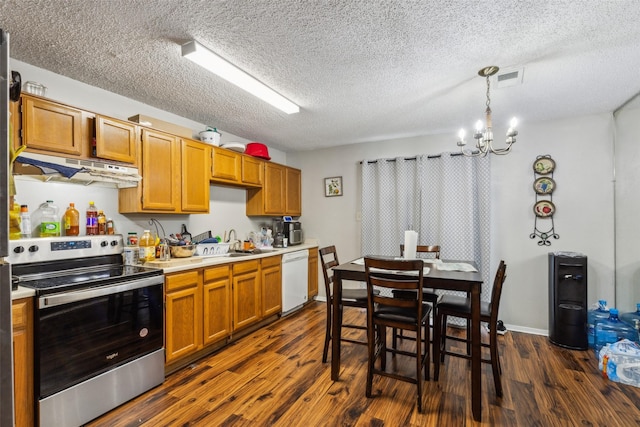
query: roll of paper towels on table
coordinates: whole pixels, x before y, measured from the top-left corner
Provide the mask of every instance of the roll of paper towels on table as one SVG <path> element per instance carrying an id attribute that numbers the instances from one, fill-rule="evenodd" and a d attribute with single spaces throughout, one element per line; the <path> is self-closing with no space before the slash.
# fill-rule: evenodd
<path id="1" fill-rule="evenodd" d="M 418 236 L 418 232 L 411 230 L 405 230 L 404 251 L 404 259 L 416 259 L 417 246 Z"/>

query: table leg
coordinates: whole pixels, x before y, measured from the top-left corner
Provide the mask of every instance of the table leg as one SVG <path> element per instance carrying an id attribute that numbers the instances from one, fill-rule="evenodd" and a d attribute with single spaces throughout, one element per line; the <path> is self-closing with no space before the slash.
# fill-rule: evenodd
<path id="1" fill-rule="evenodd" d="M 474 420 L 481 421 L 482 416 L 481 399 L 481 346 L 480 323 L 480 289 L 481 285 L 477 284 L 471 291 L 471 329 L 472 343 L 471 348 L 472 362 L 471 373 L 472 403 L 472 411 Z"/>
<path id="2" fill-rule="evenodd" d="M 333 291 L 332 328 L 332 332 L 331 343 L 332 347 L 331 364 L 331 379 L 336 382 L 339 378 L 340 366 L 341 340 L 341 326 L 340 305 L 342 289 L 342 282 L 341 273 L 338 271 L 334 271 Z"/>

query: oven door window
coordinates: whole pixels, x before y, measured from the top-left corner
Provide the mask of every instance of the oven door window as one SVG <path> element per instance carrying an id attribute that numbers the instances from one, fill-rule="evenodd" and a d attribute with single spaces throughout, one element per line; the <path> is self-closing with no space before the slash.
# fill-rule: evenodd
<path id="1" fill-rule="evenodd" d="M 39 368 L 39 397 L 43 398 L 139 357 L 161 348 L 163 341 L 162 285 L 156 285 L 38 310 L 36 363 Z"/>

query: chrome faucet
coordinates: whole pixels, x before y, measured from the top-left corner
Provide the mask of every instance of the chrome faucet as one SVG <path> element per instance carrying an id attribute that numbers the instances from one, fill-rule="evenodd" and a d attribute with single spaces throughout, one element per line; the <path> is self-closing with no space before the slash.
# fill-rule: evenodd
<path id="1" fill-rule="evenodd" d="M 236 229 L 230 229 L 228 234 L 228 236 L 226 230 L 225 233 L 225 242 L 228 243 L 232 243 L 230 247 L 230 249 L 235 250 L 239 250 L 240 248 L 240 242 L 237 238 L 237 234 L 235 230 Z M 234 238 L 232 242 L 231 238 L 232 232 Z"/>

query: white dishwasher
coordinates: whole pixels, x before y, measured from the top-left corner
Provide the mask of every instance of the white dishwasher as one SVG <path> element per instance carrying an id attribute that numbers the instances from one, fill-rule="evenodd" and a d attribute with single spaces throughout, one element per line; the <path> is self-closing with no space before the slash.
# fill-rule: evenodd
<path id="1" fill-rule="evenodd" d="M 282 259 L 282 310 L 284 316 L 300 308 L 308 300 L 308 249 L 283 254 Z"/>

